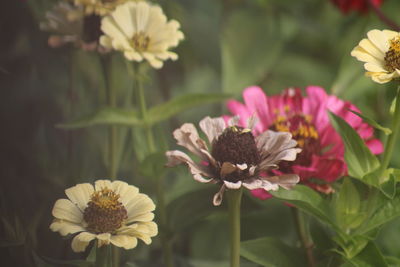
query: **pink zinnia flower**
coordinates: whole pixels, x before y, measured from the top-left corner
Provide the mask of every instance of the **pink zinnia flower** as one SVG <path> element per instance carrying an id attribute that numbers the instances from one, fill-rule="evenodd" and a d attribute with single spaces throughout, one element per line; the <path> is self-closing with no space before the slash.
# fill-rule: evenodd
<path id="1" fill-rule="evenodd" d="M 253 86 L 244 90 L 243 95 L 245 105 L 235 100 L 228 101 L 227 106 L 232 113 L 240 116 L 239 125 L 245 125 L 247 119 L 254 114 L 259 120 L 252 133 L 256 136 L 267 130 L 290 132 L 302 151 L 294 162 L 285 162 L 280 165 L 280 171 L 284 173 L 294 173 L 300 175 L 300 183 L 307 185 L 320 192 L 330 193 L 334 190 L 329 185 L 348 171 L 344 159 L 344 145 L 339 135 L 334 129 L 330 123 L 327 112 L 329 110 L 342 118 L 356 130 L 374 155 L 383 152 L 382 143 L 373 137 L 373 129 L 349 110 L 360 112 L 358 108 L 349 102 L 340 99 L 332 95 L 327 95 L 323 88 L 312 86 L 306 87 L 307 97 L 303 97 L 300 89 L 287 89 L 280 95 L 268 96 L 258 87 Z M 252 191 L 253 195 L 262 199 L 271 197 L 266 191 L 259 189 Z"/>
<path id="2" fill-rule="evenodd" d="M 380 7 L 383 2 L 383 0 L 371 0 L 373 1 L 367 0 L 331 0 L 331 2 L 335 5 L 345 14 L 349 13 L 351 11 L 357 11 L 363 13 L 367 12 L 369 8 L 369 5 L 373 5 L 375 7 Z"/>

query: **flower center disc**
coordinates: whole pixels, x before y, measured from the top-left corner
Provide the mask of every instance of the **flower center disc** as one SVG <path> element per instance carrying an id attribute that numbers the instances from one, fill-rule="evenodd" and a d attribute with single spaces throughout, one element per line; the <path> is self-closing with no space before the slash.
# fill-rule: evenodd
<path id="1" fill-rule="evenodd" d="M 112 233 L 116 230 L 122 226 L 123 221 L 127 219 L 127 212 L 125 208 L 122 203 L 118 201 L 119 195 L 113 191 L 107 188 L 102 188 L 101 190 L 93 193 L 87 207 L 84 211 L 83 215 L 84 219 L 88 224 L 88 230 L 94 233 Z"/>
<path id="2" fill-rule="evenodd" d="M 260 158 L 258 150 L 256 145 L 255 140 L 253 135 L 249 129 L 245 129 L 241 127 L 235 126 L 227 128 L 224 131 L 212 145 L 212 155 L 219 163 L 229 162 L 233 164 L 241 164 L 245 163 L 250 166 L 259 164 Z"/>
<path id="3" fill-rule="evenodd" d="M 309 166 L 311 163 L 313 154 L 318 154 L 320 150 L 319 136 L 314 126 L 311 122 L 311 117 L 300 114 L 295 114 L 289 117 L 279 116 L 278 117 L 270 128 L 271 130 L 283 132 L 290 132 L 295 140 L 297 141 L 299 147 L 302 148 L 302 152 L 299 154 L 294 162 L 283 162 L 281 163 L 293 165 L 300 164 L 298 165 Z"/>
<path id="4" fill-rule="evenodd" d="M 390 40 L 390 47 L 388 51 L 386 53 L 384 59 L 386 64 L 385 67 L 386 67 L 388 71 L 392 72 L 396 70 L 394 69 L 399 69 L 400 71 L 400 38 L 397 37 Z"/>
<path id="5" fill-rule="evenodd" d="M 132 45 L 135 49 L 136 50 L 140 52 L 146 51 L 148 47 L 150 42 L 150 38 L 143 32 L 139 32 L 133 35 L 131 42 L 132 42 Z"/>

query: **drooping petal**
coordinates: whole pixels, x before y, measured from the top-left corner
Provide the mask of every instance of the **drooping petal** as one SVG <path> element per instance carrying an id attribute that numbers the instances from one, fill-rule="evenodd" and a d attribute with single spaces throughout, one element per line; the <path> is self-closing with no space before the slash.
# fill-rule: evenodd
<path id="1" fill-rule="evenodd" d="M 201 152 L 202 149 L 207 151 L 207 147 L 205 143 L 199 136 L 197 130 L 193 124 L 189 123 L 184 123 L 180 128 L 176 129 L 173 133 L 174 138 L 177 140 L 177 144 L 182 146 L 188 149 L 189 151 L 205 160 L 207 160 L 206 156 Z"/>
<path id="2" fill-rule="evenodd" d="M 198 164 L 197 164 L 192 160 L 189 157 L 189 156 L 184 153 L 180 151 L 174 150 L 176 151 L 167 151 L 166 154 L 168 161 L 166 165 L 168 167 L 173 167 L 180 164 L 186 164 L 192 174 L 194 179 L 202 183 L 206 183 L 213 182 L 213 174 L 210 169 L 206 166 Z M 207 179 L 203 177 L 208 177 L 211 179 Z"/>
<path id="3" fill-rule="evenodd" d="M 50 228 L 53 232 L 58 232 L 63 236 L 65 236 L 69 234 L 73 234 L 79 232 L 85 231 L 86 230 L 82 225 L 62 220 L 56 219 L 51 223 Z"/>
<path id="4" fill-rule="evenodd" d="M 96 235 L 88 232 L 82 232 L 74 237 L 71 244 L 72 250 L 75 252 L 83 252 L 91 241 L 96 238 Z"/>
<path id="5" fill-rule="evenodd" d="M 130 236 L 126 235 L 112 235 L 110 239 L 111 244 L 115 245 L 115 246 L 124 248 L 125 249 L 131 249 L 136 247 L 137 245 L 137 238 L 135 237 Z"/>
<path id="6" fill-rule="evenodd" d="M 225 187 L 226 187 L 224 183 L 220 188 L 220 190 L 214 195 L 213 200 L 213 204 L 214 206 L 218 206 L 221 205 L 223 199 L 223 195 L 225 191 Z"/>

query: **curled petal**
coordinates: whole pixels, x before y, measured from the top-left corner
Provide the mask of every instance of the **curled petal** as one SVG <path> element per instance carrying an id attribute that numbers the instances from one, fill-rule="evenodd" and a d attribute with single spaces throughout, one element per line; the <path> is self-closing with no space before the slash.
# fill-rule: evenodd
<path id="1" fill-rule="evenodd" d="M 166 154 L 168 161 L 166 165 L 168 167 L 172 167 L 181 164 L 186 164 L 192 174 L 194 179 L 202 183 L 207 183 L 215 181 L 212 177 L 212 173 L 207 166 L 197 164 L 192 160 L 189 157 L 189 156 L 184 153 L 180 151 L 174 150 L 176 151 L 167 151 Z M 212 179 L 206 179 L 203 177 L 208 177 Z"/>
<path id="2" fill-rule="evenodd" d="M 208 139 L 210 144 L 220 135 L 221 135 L 225 128 L 225 123 L 223 118 L 211 118 L 207 116 L 208 117 L 206 117 L 200 121 L 199 125 L 201 129 L 206 135 Z"/>
<path id="3" fill-rule="evenodd" d="M 214 206 L 218 206 L 222 203 L 223 195 L 225 191 L 225 184 L 223 184 L 218 192 L 214 195 L 213 200 L 213 204 Z"/>
<path id="4" fill-rule="evenodd" d="M 282 174 L 284 175 L 268 177 L 264 177 L 262 178 L 270 182 L 278 185 L 284 188 L 289 190 L 290 189 L 297 184 L 300 180 L 299 176 L 296 174 Z"/>
<path id="5" fill-rule="evenodd" d="M 184 123 L 180 128 L 175 130 L 173 133 L 174 138 L 177 140 L 177 144 L 182 146 L 186 148 L 191 152 L 205 160 L 207 160 L 207 156 L 202 153 L 201 150 L 207 150 L 207 148 L 205 142 L 201 139 L 200 138 L 196 129 L 194 125 L 190 123 Z"/>

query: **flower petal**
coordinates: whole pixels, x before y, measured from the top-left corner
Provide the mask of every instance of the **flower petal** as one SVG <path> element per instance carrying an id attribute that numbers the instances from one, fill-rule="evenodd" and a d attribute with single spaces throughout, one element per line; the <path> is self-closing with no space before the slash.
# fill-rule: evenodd
<path id="1" fill-rule="evenodd" d="M 225 187 L 226 187 L 224 183 L 220 188 L 220 190 L 214 195 L 213 200 L 213 204 L 214 206 L 218 206 L 222 203 L 223 195 L 225 191 Z"/>
<path id="2" fill-rule="evenodd" d="M 208 139 L 210 144 L 219 136 L 221 135 L 226 127 L 223 118 L 211 118 L 208 116 L 206 117 L 200 121 L 199 125 L 201 129 L 206 135 Z"/>
<path id="3" fill-rule="evenodd" d="M 79 232 L 85 231 L 86 229 L 81 225 L 67 221 L 56 219 L 55 219 L 50 226 L 50 229 L 54 232 L 58 232 L 63 236 L 65 236 L 69 234 L 73 234 Z"/>
<path id="4" fill-rule="evenodd" d="M 212 182 L 215 180 L 212 178 L 213 174 L 208 167 L 203 165 L 197 164 L 190 159 L 189 156 L 182 152 L 177 150 L 174 151 L 167 151 L 166 154 L 168 161 L 166 165 L 168 167 L 173 167 L 180 164 L 186 164 L 188 167 L 195 180 L 202 183 L 207 183 Z M 203 177 L 208 177 L 212 179 L 206 179 Z"/>
<path id="5" fill-rule="evenodd" d="M 81 252 L 85 251 L 86 248 L 90 242 L 91 241 L 96 238 L 96 235 L 88 232 L 82 232 L 73 238 L 71 245 L 73 251 L 76 252 Z"/>
<path id="6" fill-rule="evenodd" d="M 70 200 L 66 199 L 61 199 L 57 200 L 53 208 L 52 213 L 53 216 L 58 219 L 65 220 L 71 222 L 77 223 L 81 223 L 83 219 L 83 214 L 76 205 L 71 202 Z"/>
<path id="7" fill-rule="evenodd" d="M 78 206 L 79 209 L 83 212 L 87 206 L 88 201 L 89 202 L 91 194 L 95 191 L 92 185 L 88 183 L 83 183 L 85 184 L 77 184 L 76 186 L 69 188 L 65 190 L 65 193 L 71 201 L 73 203 Z"/>
<path id="8" fill-rule="evenodd" d="M 112 235 L 110 239 L 111 244 L 115 245 L 115 246 L 124 248 L 125 249 L 131 249 L 136 247 L 137 245 L 137 238 L 135 237 L 130 236 L 126 235 Z"/>

